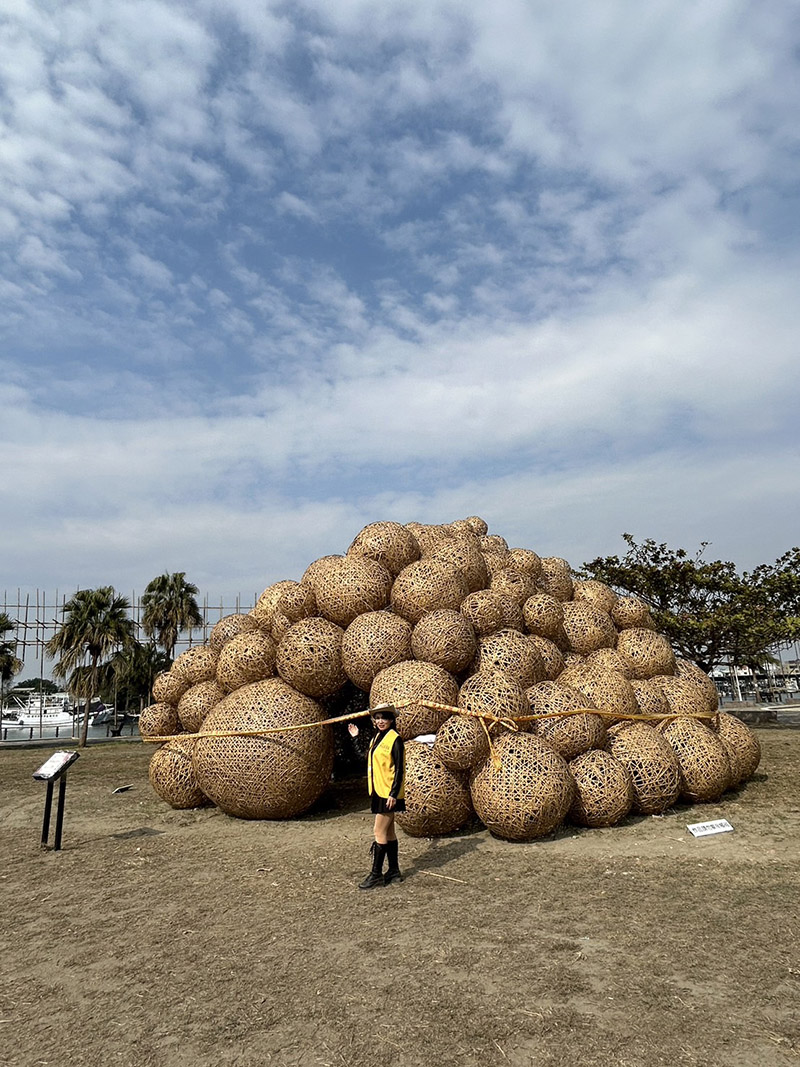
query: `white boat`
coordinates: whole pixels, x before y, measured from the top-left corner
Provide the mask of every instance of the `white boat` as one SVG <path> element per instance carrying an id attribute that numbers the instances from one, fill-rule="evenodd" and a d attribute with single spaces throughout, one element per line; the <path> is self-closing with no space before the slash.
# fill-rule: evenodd
<path id="1" fill-rule="evenodd" d="M 14 694 L 18 704 L 12 709 L 16 714 L 16 720 L 6 719 L 3 726 L 9 727 L 66 726 L 73 726 L 75 712 L 67 693 L 40 693 L 31 691 L 25 694 Z"/>

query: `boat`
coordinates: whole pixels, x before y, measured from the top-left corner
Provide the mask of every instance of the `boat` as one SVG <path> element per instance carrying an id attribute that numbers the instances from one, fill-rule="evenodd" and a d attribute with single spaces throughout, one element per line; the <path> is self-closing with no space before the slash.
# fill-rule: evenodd
<path id="1" fill-rule="evenodd" d="M 4 725 L 8 727 L 64 726 L 73 726 L 75 711 L 66 692 L 44 693 L 32 691 L 13 694 L 17 703 L 11 710 L 17 714 L 14 721 L 6 720 Z"/>

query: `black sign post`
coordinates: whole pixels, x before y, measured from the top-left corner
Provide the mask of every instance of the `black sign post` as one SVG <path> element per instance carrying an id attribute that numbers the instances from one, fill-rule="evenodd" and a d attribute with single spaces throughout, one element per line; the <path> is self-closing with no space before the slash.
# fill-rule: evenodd
<path id="1" fill-rule="evenodd" d="M 66 787 L 66 771 L 79 757 L 79 752 L 56 752 L 33 775 L 34 779 L 47 782 L 41 842 L 41 847 L 46 848 L 48 842 L 54 784 L 59 779 L 59 788 L 54 845 L 53 850 L 60 850 L 61 845 Z"/>

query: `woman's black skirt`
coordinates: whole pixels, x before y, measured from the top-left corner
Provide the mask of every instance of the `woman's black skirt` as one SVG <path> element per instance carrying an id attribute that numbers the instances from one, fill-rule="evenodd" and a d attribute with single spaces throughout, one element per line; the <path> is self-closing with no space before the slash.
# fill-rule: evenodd
<path id="1" fill-rule="evenodd" d="M 399 812 L 404 812 L 406 808 L 404 799 L 397 799 L 393 809 L 387 809 L 386 804 L 386 798 L 381 797 L 376 794 L 371 794 L 371 811 L 375 814 L 393 814 Z"/>

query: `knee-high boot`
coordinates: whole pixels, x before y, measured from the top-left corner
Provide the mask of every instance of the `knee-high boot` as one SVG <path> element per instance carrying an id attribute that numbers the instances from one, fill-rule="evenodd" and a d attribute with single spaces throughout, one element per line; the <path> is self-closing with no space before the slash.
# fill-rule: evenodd
<path id="1" fill-rule="evenodd" d="M 388 864 L 386 873 L 384 877 L 384 884 L 388 886 L 395 881 L 402 881 L 402 877 L 398 862 L 398 841 L 395 839 L 386 844 L 386 851 L 388 859 Z"/>
<path id="2" fill-rule="evenodd" d="M 382 871 L 384 859 L 387 849 L 387 845 L 374 841 L 370 849 L 373 858 L 372 869 L 365 879 L 359 885 L 359 889 L 370 889 L 383 882 Z"/>

